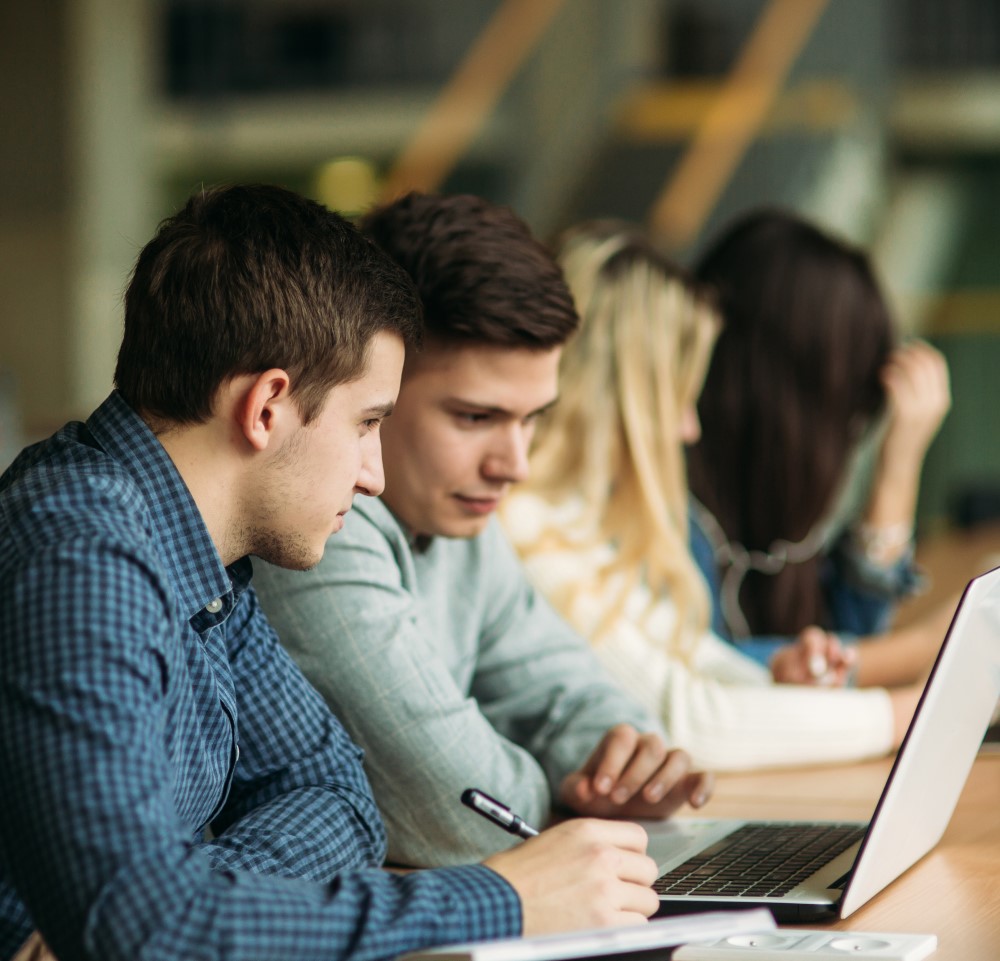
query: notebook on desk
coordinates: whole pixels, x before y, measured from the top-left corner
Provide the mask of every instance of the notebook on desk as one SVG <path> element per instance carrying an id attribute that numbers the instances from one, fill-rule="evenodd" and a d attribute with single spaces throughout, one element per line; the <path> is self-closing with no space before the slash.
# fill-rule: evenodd
<path id="1" fill-rule="evenodd" d="M 852 823 L 685 819 L 644 823 L 650 835 L 649 852 L 658 862 L 661 876 L 656 885 L 663 914 L 742 907 L 767 907 L 780 921 L 799 922 L 849 916 L 935 846 L 948 824 L 1000 697 L 1000 571 L 999 567 L 972 580 L 964 592 L 870 822 Z M 807 853 L 796 856 L 781 833 L 804 833 Z M 742 872 L 762 868 L 765 877 L 753 879 Z M 823 854 L 824 843 L 832 841 L 832 848 Z M 790 868 L 791 879 L 779 879 Z"/>

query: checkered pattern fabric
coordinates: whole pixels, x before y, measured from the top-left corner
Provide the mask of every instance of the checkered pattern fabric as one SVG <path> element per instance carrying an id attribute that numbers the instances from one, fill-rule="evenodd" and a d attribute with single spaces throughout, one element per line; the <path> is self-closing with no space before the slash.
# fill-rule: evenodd
<path id="1" fill-rule="evenodd" d="M 93 416 L 26 450 L 0 480 L 0 956 L 9 959 L 36 927 L 58 957 L 114 959 L 380 959 L 433 944 L 515 935 L 521 923 L 518 897 L 500 877 L 481 865 L 396 875 L 378 869 L 385 852 L 384 830 L 361 765 L 361 753 L 279 645 L 256 601 L 248 558 L 224 568 L 196 506 L 163 447 L 120 396 L 113 394 Z"/>

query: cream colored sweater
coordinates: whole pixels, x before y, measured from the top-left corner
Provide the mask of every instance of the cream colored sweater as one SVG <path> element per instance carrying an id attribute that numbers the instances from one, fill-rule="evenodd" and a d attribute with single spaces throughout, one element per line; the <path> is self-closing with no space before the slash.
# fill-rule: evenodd
<path id="1" fill-rule="evenodd" d="M 668 645 L 676 613 L 669 597 L 658 598 L 652 606 L 648 589 L 641 585 L 630 593 L 621 615 L 604 630 L 594 649 L 608 672 L 650 711 L 660 715 L 673 742 L 689 752 L 698 766 L 719 771 L 850 761 L 884 754 L 890 750 L 894 718 L 888 693 L 882 689 L 836 689 L 775 684 L 766 670 L 709 631 L 700 637 L 687 660 L 671 652 Z M 570 501 L 555 508 L 532 494 L 514 493 L 505 505 L 504 522 L 512 542 L 520 550 L 551 530 L 571 538 L 583 523 L 582 501 Z M 593 578 L 596 570 L 613 556 L 612 545 L 558 549 L 532 555 L 526 562 L 529 574 L 539 589 L 553 598 L 570 585 Z M 588 593 L 563 614 L 586 636 L 592 638 L 615 593 L 613 584 L 601 593 Z"/>

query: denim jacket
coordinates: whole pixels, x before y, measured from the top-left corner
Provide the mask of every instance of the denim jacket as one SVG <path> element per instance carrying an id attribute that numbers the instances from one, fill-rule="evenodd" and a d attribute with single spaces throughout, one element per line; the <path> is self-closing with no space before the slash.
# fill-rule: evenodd
<path id="1" fill-rule="evenodd" d="M 883 567 L 872 562 L 854 544 L 849 531 L 844 531 L 821 552 L 821 579 L 829 620 L 821 626 L 840 635 L 843 641 L 881 632 L 887 628 L 897 602 L 902 598 L 917 592 L 923 584 L 923 577 L 914 562 L 912 545 L 892 566 Z M 689 544 L 691 552 L 707 583 L 712 607 L 712 628 L 720 636 L 734 644 L 744 653 L 766 666 L 776 649 L 792 641 L 793 637 L 778 635 L 738 636 L 726 617 L 723 601 L 722 578 L 724 573 L 717 560 L 723 546 L 712 535 L 703 519 L 705 508 L 689 509 Z"/>

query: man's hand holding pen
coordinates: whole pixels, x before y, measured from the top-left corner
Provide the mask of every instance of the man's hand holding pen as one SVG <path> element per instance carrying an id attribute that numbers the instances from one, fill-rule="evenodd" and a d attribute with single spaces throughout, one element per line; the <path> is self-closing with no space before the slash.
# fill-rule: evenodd
<path id="1" fill-rule="evenodd" d="M 580 770 L 567 776 L 561 786 L 558 802 L 578 814 L 595 817 L 661 818 L 669 816 L 686 802 L 698 808 L 707 803 L 715 782 L 710 773 L 691 770 L 691 759 L 684 750 L 668 748 L 661 737 L 654 733 L 641 734 L 631 726 L 622 724 L 610 729 Z"/>
<path id="2" fill-rule="evenodd" d="M 646 855 L 647 835 L 641 826 L 617 818 L 663 818 L 687 802 L 698 808 L 708 800 L 714 783 L 711 774 L 691 770 L 690 758 L 683 750 L 669 749 L 658 734 L 641 734 L 629 725 L 618 725 L 608 732 L 580 770 L 565 777 L 557 801 L 583 817 L 567 820 L 539 833 L 505 805 L 475 789 L 465 790 L 461 801 L 508 832 L 526 838 L 525 843 L 493 855 L 483 862 L 513 885 L 522 902 L 524 935 L 641 923 L 657 911 L 659 900 L 651 886 L 658 875 L 656 862 Z"/>
<path id="3" fill-rule="evenodd" d="M 647 834 L 639 825 L 627 822 L 580 818 L 561 823 L 515 847 L 488 857 L 483 863 L 506 879 L 517 892 L 522 904 L 523 934 L 527 936 L 573 930 L 642 923 L 658 909 L 659 899 L 651 887 L 658 874 L 656 862 L 646 855 Z"/>

